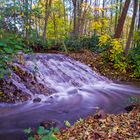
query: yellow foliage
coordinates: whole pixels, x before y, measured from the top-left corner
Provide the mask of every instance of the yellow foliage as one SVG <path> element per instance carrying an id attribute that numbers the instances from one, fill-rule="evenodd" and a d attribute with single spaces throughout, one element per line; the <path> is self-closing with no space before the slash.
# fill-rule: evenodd
<path id="1" fill-rule="evenodd" d="M 107 44 L 108 40 L 109 42 L 111 38 L 109 35 L 105 34 L 103 35 L 101 35 L 99 39 L 99 46 L 101 47 Z"/>
<path id="2" fill-rule="evenodd" d="M 122 55 L 122 54 L 124 50 L 123 50 L 121 41 L 117 39 L 113 39 L 106 33 L 104 33 L 104 34 L 100 36 L 99 41 L 99 45 L 100 47 L 104 47 L 105 45 L 110 44 L 110 50 L 109 48 L 108 58 L 111 62 L 112 65 L 113 63 L 114 68 L 117 69 L 122 73 L 126 73 L 126 69 L 127 65 L 124 61 L 125 59 Z"/>
<path id="3" fill-rule="evenodd" d="M 102 28 L 102 24 L 101 21 L 96 21 L 92 23 L 92 29 L 100 30 Z"/>
<path id="4" fill-rule="evenodd" d="M 101 31 L 105 33 L 102 34 L 106 33 L 106 31 L 109 26 L 109 20 L 105 18 L 101 18 L 99 19 L 97 20 L 99 21 L 93 21 L 92 24 L 91 29 L 94 30 L 95 30 L 100 33 Z"/>
<path id="5" fill-rule="evenodd" d="M 25 16 L 23 11 L 22 13 L 21 11 L 20 16 L 23 17 Z"/>
<path id="6" fill-rule="evenodd" d="M 119 54 L 123 52 L 122 46 L 121 42 L 116 39 L 112 39 L 111 44 L 112 49 L 109 51 L 113 54 L 116 53 L 114 54 Z"/>

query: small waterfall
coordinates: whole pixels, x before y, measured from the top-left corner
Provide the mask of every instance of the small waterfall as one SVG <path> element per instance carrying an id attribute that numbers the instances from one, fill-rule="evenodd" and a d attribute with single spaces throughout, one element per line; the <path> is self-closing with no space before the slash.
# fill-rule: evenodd
<path id="1" fill-rule="evenodd" d="M 6 83 L 4 84 L 2 88 L 6 88 L 3 92 L 10 94 L 11 90 L 16 101 L 19 101 L 21 96 L 25 97 L 20 100 L 25 100 L 37 98 L 38 97 L 44 100 L 46 95 L 56 95 L 56 94 L 60 96 L 63 95 L 71 94 L 80 93 L 80 89 L 85 88 L 98 88 L 103 88 L 107 84 L 112 82 L 108 80 L 108 79 L 101 76 L 95 72 L 93 71 L 87 66 L 67 56 L 59 54 L 34 54 L 30 55 L 24 55 L 25 62 L 23 66 L 19 63 L 21 62 L 16 60 L 12 65 L 12 78 L 8 78 Z M 15 97 L 16 92 L 20 92 L 20 94 L 17 99 L 16 95 Z M 11 101 L 10 98 L 9 101 Z"/>
<path id="2" fill-rule="evenodd" d="M 132 85 L 117 84 L 111 81 L 95 72 L 89 67 L 67 56 L 59 54 L 33 54 L 29 55 L 24 55 L 25 63 L 23 64 L 19 61 L 15 60 L 11 66 L 12 76 L 11 78 L 6 78 L 0 81 L 0 86 L 2 90 L 5 94 L 8 99 L 8 104 L 0 103 L 0 139 L 5 140 L 18 140 L 26 135 L 22 132 L 26 128 L 33 127 L 37 127 L 41 121 L 48 120 L 55 120 L 61 122 L 64 126 L 64 120 L 68 120 L 72 123 L 81 117 L 85 117 L 88 115 L 94 114 L 97 108 L 101 108 L 110 113 L 116 113 L 125 112 L 124 108 L 129 105 L 130 105 L 132 100 L 128 100 L 132 97 L 133 101 L 135 99 L 140 102 L 140 87 Z M 38 98 L 42 101 L 40 102 L 35 102 L 33 101 Z M 16 104 L 9 104 L 14 103 Z"/>

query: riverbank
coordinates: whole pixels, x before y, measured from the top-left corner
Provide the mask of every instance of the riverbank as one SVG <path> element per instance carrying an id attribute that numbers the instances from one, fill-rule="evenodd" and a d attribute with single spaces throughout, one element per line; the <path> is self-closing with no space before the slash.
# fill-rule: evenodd
<path id="1" fill-rule="evenodd" d="M 92 52 L 88 50 L 84 50 L 82 51 L 76 52 L 72 52 L 68 53 L 68 57 L 69 56 L 87 65 L 93 69 L 91 70 L 93 70 L 97 72 L 103 76 L 104 76 L 111 80 L 116 81 L 121 81 L 130 82 L 134 81 L 136 82 L 140 82 L 140 80 L 137 76 L 137 78 L 133 76 L 133 75 L 132 71 L 128 70 L 127 69 L 126 73 L 122 73 L 118 70 L 113 68 L 114 67 L 108 64 L 105 64 L 103 58 L 99 54 Z"/>
<path id="2" fill-rule="evenodd" d="M 132 111 L 128 113 L 124 113 L 116 115 L 112 114 L 104 114 L 100 116 L 97 117 L 97 114 L 92 116 L 87 117 L 86 119 L 80 122 L 81 121 L 79 121 L 69 128 L 67 128 L 61 131 L 59 135 L 55 135 L 58 140 L 131 140 L 138 140 L 140 137 L 140 106 L 139 106 Z"/>
<path id="3" fill-rule="evenodd" d="M 140 106 L 136 105 L 133 110 L 129 112 L 125 113 L 117 114 L 118 115 L 110 114 L 106 114 L 103 110 L 99 110 L 95 115 L 89 116 L 85 119 L 80 119 L 76 121 L 74 125 L 69 125 L 71 124 L 67 123 L 67 128 L 63 129 L 62 130 L 61 128 L 59 133 L 57 132 L 56 134 L 56 131 L 50 135 L 43 134 L 39 135 L 34 135 L 32 138 L 35 140 L 40 140 L 46 137 L 51 138 L 53 137 L 54 140 L 139 140 L 140 136 Z"/>
<path id="4" fill-rule="evenodd" d="M 100 54 L 98 53 L 93 52 L 89 50 L 83 49 L 85 50 L 77 51 L 71 51 L 67 53 L 62 52 L 60 51 L 52 50 L 48 50 L 44 51 L 47 53 L 51 53 L 64 54 L 71 57 L 76 60 L 82 62 L 80 63 L 85 63 L 83 64 L 87 65 L 92 68 L 93 71 L 95 71 L 101 75 L 108 78 L 109 79 L 114 81 L 115 82 L 140 82 L 140 78 L 134 76 L 132 71 L 127 69 L 125 73 L 122 72 L 122 74 L 118 69 L 114 69 L 114 67 L 110 65 L 108 64 L 110 63 L 105 63 L 104 60 Z"/>

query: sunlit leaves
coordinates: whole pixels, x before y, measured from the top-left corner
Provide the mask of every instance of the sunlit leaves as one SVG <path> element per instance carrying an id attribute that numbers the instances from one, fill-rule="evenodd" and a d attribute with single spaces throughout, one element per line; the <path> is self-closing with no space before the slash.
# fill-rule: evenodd
<path id="1" fill-rule="evenodd" d="M 102 47 L 107 44 L 110 40 L 111 38 L 108 34 L 104 34 L 100 36 L 99 39 L 99 46 Z"/>
<path id="2" fill-rule="evenodd" d="M 71 126 L 70 122 L 66 120 L 65 123 L 66 126 L 69 127 Z"/>

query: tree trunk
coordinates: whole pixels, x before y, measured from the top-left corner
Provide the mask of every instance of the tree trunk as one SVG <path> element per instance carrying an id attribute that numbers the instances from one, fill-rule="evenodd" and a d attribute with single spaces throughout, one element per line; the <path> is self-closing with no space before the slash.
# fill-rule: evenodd
<path id="1" fill-rule="evenodd" d="M 110 11 L 110 32 L 112 32 L 112 28 L 111 27 L 112 27 L 113 19 L 113 9 L 111 7 Z M 113 1 L 111 1 L 111 5 L 113 5 Z"/>
<path id="2" fill-rule="evenodd" d="M 67 23 L 66 16 L 66 11 L 65 0 L 63 0 L 64 13 L 64 29 L 66 34 L 66 27 Z"/>
<path id="3" fill-rule="evenodd" d="M 117 26 L 118 20 L 118 0 L 116 2 L 116 7 L 115 20 L 115 31 Z"/>
<path id="4" fill-rule="evenodd" d="M 122 10 L 122 4 L 123 0 L 120 0 L 119 10 L 119 14 L 121 14 Z"/>
<path id="5" fill-rule="evenodd" d="M 25 37 L 27 45 L 28 45 L 28 41 L 29 29 L 29 11 L 28 4 L 28 0 L 25 0 L 24 4 L 25 8 Z"/>
<path id="6" fill-rule="evenodd" d="M 80 14 L 81 16 L 79 28 L 79 32 L 81 36 L 84 34 L 84 26 L 86 21 L 87 7 L 85 7 L 82 12 L 82 9 Z M 86 5 L 87 4 L 87 0 L 85 0 Z M 82 1 L 81 3 L 83 3 L 83 0 Z"/>
<path id="7" fill-rule="evenodd" d="M 54 11 L 52 14 L 53 15 L 53 19 L 54 29 L 55 41 L 57 39 L 57 35 L 56 24 L 56 19 Z"/>
<path id="8" fill-rule="evenodd" d="M 73 9 L 74 19 L 74 23 L 73 32 L 76 37 L 77 35 L 77 1 L 76 0 L 72 0 L 73 2 Z"/>
<path id="9" fill-rule="evenodd" d="M 102 4 L 103 12 L 102 10 L 102 15 L 103 19 L 105 15 L 104 9 L 105 11 L 104 7 L 105 9 L 105 0 L 103 0 Z"/>
<path id="10" fill-rule="evenodd" d="M 45 22 L 44 26 L 43 39 L 44 44 L 46 41 L 46 31 L 49 17 L 50 13 L 51 3 L 52 5 L 52 0 L 46 0 L 45 9 Z"/>
<path id="11" fill-rule="evenodd" d="M 116 29 L 115 33 L 114 38 L 120 38 L 122 33 L 124 24 L 126 17 L 128 9 L 130 4 L 130 0 L 126 0 L 125 3 L 124 8 L 123 6 L 123 10 L 119 19 Z"/>
<path id="12" fill-rule="evenodd" d="M 138 29 L 140 29 L 140 1 L 139 3 L 139 16 L 138 25 Z"/>
<path id="13" fill-rule="evenodd" d="M 133 13 L 131 24 L 129 34 L 126 45 L 125 52 L 125 56 L 127 56 L 129 51 L 130 46 L 133 34 L 135 21 L 137 12 L 138 4 L 138 0 L 134 0 L 134 4 Z"/>

